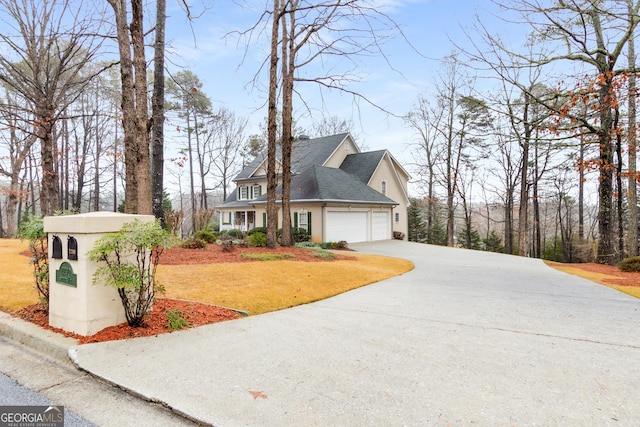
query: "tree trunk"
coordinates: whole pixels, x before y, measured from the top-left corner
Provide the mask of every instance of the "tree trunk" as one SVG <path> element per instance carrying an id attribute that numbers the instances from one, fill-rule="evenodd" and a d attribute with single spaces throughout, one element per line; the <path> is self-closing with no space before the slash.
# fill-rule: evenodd
<path id="1" fill-rule="evenodd" d="M 295 65 L 294 37 L 295 35 L 295 17 L 297 2 L 291 5 L 291 11 L 282 17 L 282 43 L 281 47 L 282 65 L 281 63 L 283 84 L 282 93 L 282 139 L 281 143 L 282 159 L 282 214 L 283 220 L 281 242 L 282 246 L 293 246 L 292 227 L 290 202 L 291 186 L 291 156 L 293 136 L 292 133 L 292 115 L 293 111 L 292 102 L 293 84 Z M 289 18 L 290 29 L 287 28 L 287 15 Z"/>
<path id="2" fill-rule="evenodd" d="M 636 73 L 629 73 L 628 117 L 628 208 L 629 212 L 628 219 L 628 237 L 627 250 L 629 256 L 638 256 L 638 211 L 637 188 L 636 153 L 637 149 L 636 114 Z M 636 65 L 635 46 L 635 37 L 630 37 L 628 43 L 628 61 L 629 69 L 634 69 Z M 634 16 L 632 2 L 628 2 L 629 16 Z"/>
<path id="3" fill-rule="evenodd" d="M 135 94 L 133 76 L 133 65 L 131 55 L 131 41 L 129 37 L 129 29 L 127 23 L 127 11 L 126 0 L 108 0 L 114 10 L 120 59 L 122 98 L 121 106 L 124 134 L 123 138 L 125 170 L 125 190 L 124 213 L 137 213 L 138 209 L 138 175 L 136 171 L 138 164 L 136 160 L 137 151 L 136 147 Z"/>
<path id="4" fill-rule="evenodd" d="M 524 130 L 522 145 L 522 156 L 520 182 L 520 195 L 518 217 L 518 254 L 525 257 L 529 255 L 529 248 L 527 240 L 528 232 L 528 218 L 529 188 L 528 175 L 529 149 L 531 137 L 531 126 L 529 122 L 529 109 L 531 105 L 531 97 L 527 91 L 524 95 L 525 101 L 524 110 L 523 114 Z"/>
<path id="5" fill-rule="evenodd" d="M 598 134 L 600 167 L 599 168 L 599 195 L 598 228 L 599 234 L 597 262 L 612 265 L 616 263 L 616 256 L 613 238 L 613 205 L 612 201 L 613 191 L 613 157 L 610 132 L 612 128 L 611 98 L 611 90 L 612 84 L 610 75 L 603 75 L 603 83 L 599 90 L 599 100 L 601 107 L 599 114 L 601 126 L 600 131 Z"/>
<path id="6" fill-rule="evenodd" d="M 281 9 L 280 0 L 274 0 L 272 23 L 269 75 L 268 116 L 267 161 L 267 247 L 274 248 L 277 246 L 277 216 L 276 195 L 277 181 L 276 172 L 277 118 L 277 86 L 278 44 L 279 26 L 281 14 Z"/>
<path id="7" fill-rule="evenodd" d="M 157 0 L 156 9 L 156 37 L 154 49 L 154 84 L 152 106 L 153 140 L 152 145 L 152 170 L 151 174 L 152 184 L 152 192 L 153 214 L 159 220 L 164 227 L 163 187 L 164 147 L 164 127 L 165 115 L 164 96 L 165 88 L 164 67 L 165 45 L 166 0 Z"/>
<path id="8" fill-rule="evenodd" d="M 132 37 L 133 53 L 135 104 L 135 117 L 136 121 L 135 130 L 136 167 L 137 197 L 137 214 L 153 214 L 151 187 L 150 142 L 149 133 L 148 104 L 145 49 L 143 27 L 143 5 L 142 0 L 131 0 L 132 8 L 132 18 L 130 28 Z"/>

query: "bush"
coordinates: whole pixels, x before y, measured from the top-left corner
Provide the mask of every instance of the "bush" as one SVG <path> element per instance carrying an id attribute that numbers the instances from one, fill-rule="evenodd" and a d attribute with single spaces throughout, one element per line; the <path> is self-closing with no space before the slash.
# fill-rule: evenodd
<path id="1" fill-rule="evenodd" d="M 191 327 L 187 319 L 186 320 L 182 311 L 177 309 L 173 309 L 175 310 L 166 311 L 165 314 L 168 320 L 168 326 L 173 330 L 178 330 Z"/>
<path id="2" fill-rule="evenodd" d="M 42 218 L 38 216 L 30 216 L 19 224 L 18 235 L 21 239 L 25 239 L 29 240 L 29 250 L 31 254 L 31 258 L 30 262 L 33 266 L 33 271 L 36 287 L 40 302 L 46 312 L 48 312 L 49 302 L 49 270 L 47 246 L 47 235 L 44 231 Z"/>
<path id="3" fill-rule="evenodd" d="M 631 257 L 623 259 L 619 262 L 618 267 L 621 271 L 628 272 L 640 272 L 640 256 L 634 256 L 636 257 Z"/>
<path id="4" fill-rule="evenodd" d="M 193 238 L 199 239 L 204 241 L 207 243 L 211 244 L 216 242 L 217 238 L 217 237 L 214 233 L 207 229 L 204 229 L 197 232 L 193 235 Z"/>
<path id="5" fill-rule="evenodd" d="M 346 241 L 342 240 L 343 241 L 333 242 L 331 243 L 330 248 L 331 249 L 343 250 L 348 248 L 348 244 Z"/>
<path id="6" fill-rule="evenodd" d="M 303 228 L 298 228 L 292 227 L 292 236 L 294 243 L 309 241 L 311 237 L 307 231 Z M 277 237 L 280 242 L 282 234 L 282 229 L 279 229 L 275 232 L 277 233 Z"/>
<path id="7" fill-rule="evenodd" d="M 262 233 L 266 235 L 267 231 L 267 227 L 256 227 L 250 230 L 249 230 L 247 234 L 250 236 L 256 233 Z"/>
<path id="8" fill-rule="evenodd" d="M 233 242 L 233 240 L 229 239 L 225 240 L 222 240 L 220 243 L 221 248 L 223 252 L 232 252 L 235 248 Z"/>
<path id="9" fill-rule="evenodd" d="M 233 238 L 240 239 L 244 238 L 244 234 L 241 230 L 237 229 L 229 229 L 231 230 L 226 230 L 222 232 L 221 232 L 220 236 L 229 236 Z"/>
<path id="10" fill-rule="evenodd" d="M 205 249 L 208 243 L 204 240 L 196 237 L 192 237 L 180 243 L 180 247 L 187 249 Z"/>
<path id="11" fill-rule="evenodd" d="M 257 232 L 250 234 L 248 240 L 248 245 L 252 247 L 265 247 L 267 242 L 266 235 L 265 233 L 260 232 Z"/>
<path id="12" fill-rule="evenodd" d="M 172 242 L 168 233 L 160 227 L 159 222 L 141 222 L 137 220 L 124 225 L 120 232 L 108 234 L 99 239 L 87 255 L 91 261 L 103 263 L 93 275 L 93 285 L 101 281 L 106 285 L 116 288 L 122 302 L 128 324 L 133 327 L 143 326 L 144 317 L 151 307 L 154 301 L 156 292 L 163 292 L 162 287 L 157 283 L 155 275 L 160 256 L 164 248 L 169 247 Z"/>

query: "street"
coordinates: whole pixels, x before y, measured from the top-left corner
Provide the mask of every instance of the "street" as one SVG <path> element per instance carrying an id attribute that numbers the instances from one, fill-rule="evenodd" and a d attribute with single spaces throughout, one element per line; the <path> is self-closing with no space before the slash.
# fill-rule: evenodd
<path id="1" fill-rule="evenodd" d="M 84 372 L 75 369 L 71 363 L 67 364 L 47 357 L 0 336 L 0 405 L 49 405 L 54 403 L 65 407 L 65 426 L 99 426 L 103 427 L 116 426 L 187 426 L 195 424 L 159 405 L 139 399 L 117 388 L 98 380 Z"/>

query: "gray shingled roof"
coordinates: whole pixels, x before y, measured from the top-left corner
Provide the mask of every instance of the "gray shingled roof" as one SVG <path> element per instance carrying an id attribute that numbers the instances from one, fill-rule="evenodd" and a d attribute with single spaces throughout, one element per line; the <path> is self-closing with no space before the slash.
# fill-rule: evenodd
<path id="1" fill-rule="evenodd" d="M 323 165 L 329 157 L 346 137 L 349 133 L 343 133 L 335 135 L 311 139 L 302 139 L 294 141 L 292 149 L 292 173 L 295 174 L 305 170 L 314 165 Z M 266 150 L 259 155 L 240 172 L 234 180 L 236 181 L 250 178 L 253 173 L 264 160 L 267 156 Z M 281 150 L 279 145 L 277 151 L 277 158 L 281 160 Z"/>
<path id="2" fill-rule="evenodd" d="M 386 150 L 379 150 L 377 151 L 351 154 L 346 157 L 339 168 L 350 174 L 355 176 L 363 182 L 363 183 L 368 184 L 379 163 L 386 152 Z"/>
<path id="3" fill-rule="evenodd" d="M 292 177 L 290 202 L 313 201 L 333 201 L 359 203 L 397 204 L 396 202 L 380 193 L 363 183 L 356 177 L 347 173 L 341 169 L 318 166 L 312 166 L 303 173 Z M 266 194 L 250 202 L 251 204 L 266 203 Z M 281 186 L 278 186 L 277 193 L 281 193 Z M 225 202 L 225 207 L 231 207 Z"/>
<path id="4" fill-rule="evenodd" d="M 322 166 L 328 158 L 349 134 L 345 133 L 326 137 L 311 139 L 296 140 L 292 154 L 292 168 L 291 201 L 333 201 L 359 203 L 398 204 L 367 185 L 386 151 L 382 150 L 372 152 L 352 154 L 347 156 L 339 168 L 331 168 Z M 266 193 L 256 200 L 238 201 L 234 190 L 224 202 L 223 207 L 249 207 L 253 205 L 266 202 Z M 237 176 L 236 180 L 248 179 L 263 160 L 261 154 Z M 281 194 L 281 185 L 276 191 Z"/>

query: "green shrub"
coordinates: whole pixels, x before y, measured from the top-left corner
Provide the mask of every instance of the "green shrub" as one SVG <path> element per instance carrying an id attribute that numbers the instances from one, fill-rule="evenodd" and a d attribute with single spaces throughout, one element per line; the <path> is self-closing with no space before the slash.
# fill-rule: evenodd
<path id="1" fill-rule="evenodd" d="M 155 275 L 160 256 L 165 248 L 170 246 L 172 242 L 169 234 L 161 228 L 159 222 L 143 222 L 136 221 L 125 224 L 119 232 L 107 234 L 94 243 L 92 250 L 86 254 L 90 260 L 102 264 L 93 275 L 93 284 L 101 282 L 116 289 L 121 299 L 128 324 L 133 327 L 139 327 L 144 325 L 144 318 L 154 302 L 156 292 L 162 292 L 163 288 L 157 283 Z"/>
<path id="2" fill-rule="evenodd" d="M 296 228 L 292 227 L 292 236 L 294 243 L 309 241 L 311 237 L 307 231 L 305 229 L 301 228 Z M 279 229 L 276 231 L 278 240 L 280 240 L 282 235 L 282 229 Z"/>
<path id="3" fill-rule="evenodd" d="M 40 302 L 46 312 L 48 312 L 49 302 L 49 270 L 47 246 L 47 235 L 44 231 L 43 220 L 40 216 L 30 216 L 20 223 L 18 229 L 18 236 L 22 239 L 27 239 L 29 242 L 29 250 L 31 254 L 31 258 L 30 262 L 33 266 L 33 271 L 36 287 Z"/>
<path id="4" fill-rule="evenodd" d="M 197 232 L 193 235 L 193 238 L 199 239 L 204 241 L 207 243 L 211 244 L 216 242 L 217 238 L 217 237 L 214 233 L 207 229 L 204 229 Z"/>
<path id="5" fill-rule="evenodd" d="M 246 259 L 262 261 L 282 260 L 285 259 L 295 259 L 294 255 L 285 253 L 283 254 L 266 253 L 262 254 L 254 254 L 248 253 L 250 254 L 241 254 L 240 258 Z"/>
<path id="6" fill-rule="evenodd" d="M 321 248 L 321 245 L 318 243 L 310 241 L 305 241 L 303 242 L 299 242 L 295 244 L 296 247 L 305 248 L 312 248 L 310 249 L 317 248 Z"/>
<path id="7" fill-rule="evenodd" d="M 265 233 L 260 232 L 257 232 L 250 234 L 248 238 L 248 245 L 252 247 L 265 247 L 267 242 L 266 235 Z"/>
<path id="8" fill-rule="evenodd" d="M 189 322 L 185 319 L 183 314 L 181 310 L 176 309 L 164 312 L 168 319 L 168 323 L 169 327 L 173 330 L 178 330 L 190 327 Z"/>
<path id="9" fill-rule="evenodd" d="M 220 236 L 224 236 L 223 235 L 232 237 L 233 238 L 240 239 L 244 238 L 244 234 L 241 230 L 237 229 L 229 229 L 231 230 L 226 230 L 220 233 Z"/>
<path id="10" fill-rule="evenodd" d="M 621 271 L 628 272 L 640 272 L 640 256 L 634 256 L 636 257 L 631 257 L 623 259 L 619 262 L 618 267 Z"/>
<path id="11" fill-rule="evenodd" d="M 262 233 L 266 235 L 267 231 L 267 227 L 256 227 L 250 230 L 249 230 L 247 234 L 250 236 L 256 233 Z"/>
<path id="12" fill-rule="evenodd" d="M 207 244 L 208 243 L 204 240 L 196 237 L 192 237 L 180 243 L 180 247 L 187 249 L 202 249 L 206 248 Z"/>
<path id="13" fill-rule="evenodd" d="M 346 249 L 348 248 L 348 244 L 346 241 L 342 240 L 342 241 L 335 242 L 331 242 L 329 248 L 329 249 L 342 250 Z"/>

